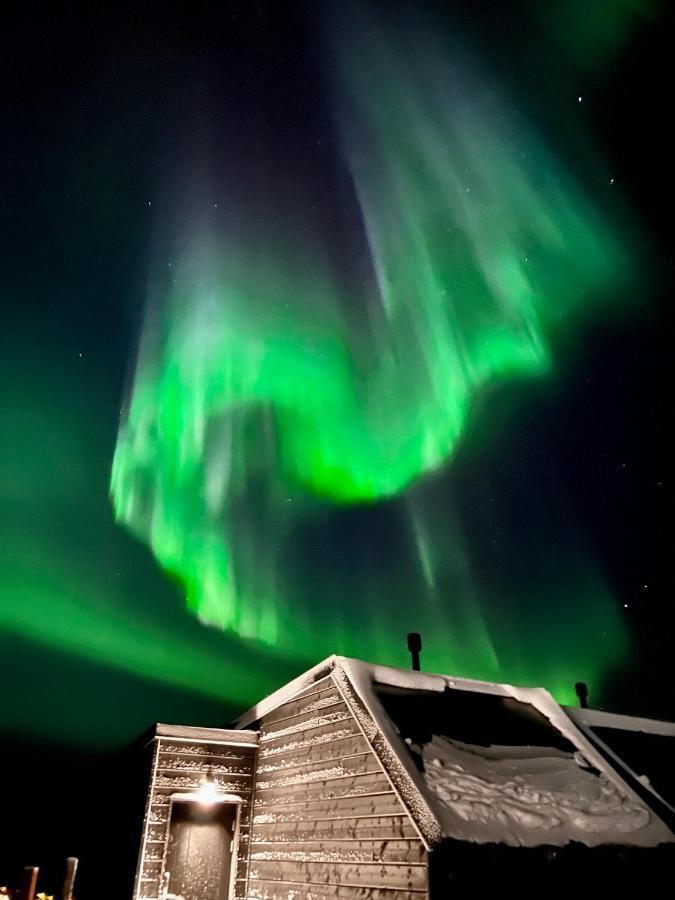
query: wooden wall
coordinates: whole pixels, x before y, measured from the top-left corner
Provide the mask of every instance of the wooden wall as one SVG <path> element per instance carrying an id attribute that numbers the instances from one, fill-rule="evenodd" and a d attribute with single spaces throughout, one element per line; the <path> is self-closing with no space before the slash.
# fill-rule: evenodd
<path id="1" fill-rule="evenodd" d="M 195 729 L 167 726 L 157 726 L 175 734 L 157 734 L 153 741 L 153 766 L 145 817 L 141 850 L 134 894 L 135 900 L 156 900 L 160 895 L 161 878 L 168 838 L 168 819 L 171 794 L 195 792 L 206 774 L 226 792 L 242 798 L 235 892 L 235 897 L 241 900 L 246 896 L 249 833 L 257 735 L 253 732 L 212 729 Z"/>
<path id="2" fill-rule="evenodd" d="M 400 900 L 425 900 L 427 893 L 427 853 L 419 835 L 383 769 L 346 704 L 332 676 L 327 676 L 262 718 L 251 827 L 248 900 Z"/>

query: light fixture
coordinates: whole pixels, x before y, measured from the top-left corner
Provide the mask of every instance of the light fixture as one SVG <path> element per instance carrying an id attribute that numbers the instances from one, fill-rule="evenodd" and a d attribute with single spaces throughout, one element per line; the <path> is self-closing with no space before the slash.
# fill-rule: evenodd
<path id="1" fill-rule="evenodd" d="M 218 786 L 209 775 L 204 778 L 196 792 L 195 798 L 200 805 L 207 806 L 214 804 L 218 800 L 220 792 Z"/>

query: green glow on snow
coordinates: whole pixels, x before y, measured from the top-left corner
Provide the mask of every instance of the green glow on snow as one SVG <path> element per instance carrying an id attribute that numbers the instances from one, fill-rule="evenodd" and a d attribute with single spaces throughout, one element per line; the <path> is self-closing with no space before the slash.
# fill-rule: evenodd
<path id="1" fill-rule="evenodd" d="M 465 675 L 540 681 L 570 700 L 569 685 L 582 676 L 592 680 L 623 651 L 621 629 L 606 598 L 598 600 L 603 628 L 610 634 L 600 650 L 591 635 L 568 639 L 575 673 L 530 649 L 530 663 L 517 661 L 533 643 L 525 627 L 507 648 L 482 608 L 462 543 L 460 522 L 431 542 L 424 507 L 410 517 L 420 560 L 419 594 L 393 612 L 378 594 L 377 577 L 364 576 L 347 599 L 310 570 L 316 588 L 296 597 L 280 547 L 297 526 L 320 519 L 331 505 L 357 506 L 403 495 L 419 478 L 447 466 L 461 439 L 477 395 L 489 384 L 551 372 L 551 333 L 594 311 L 627 275 L 622 253 L 599 213 L 534 129 L 463 60 L 450 66 L 436 47 L 407 38 L 400 46 L 367 24 L 337 41 L 335 83 L 341 144 L 361 214 L 372 279 L 347 290 L 313 233 L 297 233 L 277 216 L 278 243 L 259 254 L 236 235 L 188 233 L 167 285 L 158 276 L 154 289 L 165 294 L 159 314 L 147 317 L 128 412 L 120 428 L 111 481 L 116 518 L 150 546 L 160 564 L 185 586 L 188 608 L 205 623 L 275 648 L 281 656 L 318 658 L 336 651 L 387 662 L 409 626 L 435 635 L 424 666 Z M 461 592 L 450 599 L 443 594 L 442 568 Z M 269 219 L 275 220 L 275 197 L 269 197 Z M 543 625 L 538 640 L 552 645 Z"/>

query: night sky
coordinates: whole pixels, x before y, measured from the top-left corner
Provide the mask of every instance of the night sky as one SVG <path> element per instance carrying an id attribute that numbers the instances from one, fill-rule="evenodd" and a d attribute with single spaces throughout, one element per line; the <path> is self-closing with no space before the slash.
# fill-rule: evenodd
<path id="1" fill-rule="evenodd" d="M 574 680 L 588 680 L 592 706 L 665 718 L 675 716 L 669 680 L 672 620 L 666 520 L 672 462 L 666 439 L 671 354 L 668 318 L 672 268 L 668 68 L 671 48 L 663 3 L 629 0 L 487 3 L 287 3 L 190 4 L 188 13 L 61 10 L 12 13 L 2 26 L 2 313 L 0 365 L 0 645 L 3 763 L 12 766 L 14 835 L 0 867 L 0 884 L 21 864 L 81 852 L 86 845 L 76 822 L 89 777 L 155 720 L 217 726 L 332 651 L 406 666 L 405 634 L 423 632 L 423 668 L 543 686 L 572 703 Z M 60 772 L 73 795 L 66 814 L 57 812 L 65 789 Z M 55 842 L 50 824 L 60 813 L 66 823 Z"/>

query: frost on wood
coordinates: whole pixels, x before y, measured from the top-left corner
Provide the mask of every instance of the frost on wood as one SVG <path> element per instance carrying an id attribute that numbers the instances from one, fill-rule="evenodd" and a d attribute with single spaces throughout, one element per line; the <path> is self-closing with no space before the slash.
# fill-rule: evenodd
<path id="1" fill-rule="evenodd" d="M 261 741 L 269 741 L 280 737 L 297 733 L 314 728 L 322 727 L 337 722 L 348 720 L 350 716 L 345 712 L 336 712 L 314 717 L 279 730 L 268 732 L 261 737 Z"/>
<path id="2" fill-rule="evenodd" d="M 345 668 L 336 668 L 333 677 L 342 695 L 356 718 L 388 777 L 409 812 L 428 848 L 437 843 L 441 836 L 441 828 L 425 797 L 415 783 L 414 766 L 404 750 L 403 755 L 396 751 L 394 744 L 400 741 L 392 722 L 385 714 L 374 693 L 369 668 L 363 664 L 353 665 L 354 661 L 339 659 Z"/>
<path id="3" fill-rule="evenodd" d="M 425 782 L 441 802 L 439 806 L 445 834 L 459 839 L 529 846 L 548 844 L 560 846 L 574 840 L 590 846 L 610 842 L 623 843 L 624 837 L 640 831 L 650 824 L 650 814 L 644 806 L 623 796 L 612 782 L 592 769 L 580 753 L 572 754 L 550 748 L 522 747 L 486 747 L 463 744 L 445 737 L 435 736 L 422 750 Z"/>
<path id="4" fill-rule="evenodd" d="M 162 766 L 162 770 L 181 770 L 199 773 L 236 775 L 246 775 L 250 774 L 250 766 L 235 763 L 233 764 L 210 763 L 209 758 L 196 760 L 173 758 L 169 761 L 163 761 Z"/>
<path id="5" fill-rule="evenodd" d="M 258 782 L 258 789 L 284 787 L 297 784 L 309 784 L 315 782 L 321 782 L 337 778 L 346 777 L 353 777 L 364 774 L 377 774 L 376 772 L 358 773 L 351 772 L 342 765 L 338 764 L 327 768 L 302 772 L 292 775 Z"/>
<path id="6" fill-rule="evenodd" d="M 162 740 L 160 751 L 161 754 L 175 754 L 195 756 L 206 756 L 211 757 L 219 754 L 214 750 L 213 745 L 191 744 L 172 744 Z"/>
<path id="7" fill-rule="evenodd" d="M 259 720 L 272 711 L 295 699 L 304 692 L 317 686 L 329 676 L 334 664 L 336 657 L 330 656 L 300 676 L 267 697 L 250 709 L 236 720 L 236 728 L 244 728 L 254 722 Z"/>
<path id="8" fill-rule="evenodd" d="M 168 787 L 192 789 L 198 787 L 200 782 L 187 775 L 179 776 L 169 776 L 161 772 L 156 776 L 155 783 L 157 787 Z M 225 780 L 222 778 L 212 777 L 211 779 L 216 786 L 228 791 L 241 791 L 242 787 L 241 782 L 233 782 Z"/>
<path id="9" fill-rule="evenodd" d="M 335 705 L 340 700 L 334 696 L 336 695 L 332 695 L 327 697 L 321 698 L 308 704 L 303 706 L 301 711 L 298 712 L 298 715 L 319 710 L 328 707 Z"/>
<path id="10" fill-rule="evenodd" d="M 380 861 L 373 859 L 373 853 L 361 850 L 343 850 L 301 851 L 274 850 L 270 851 L 255 851 L 251 853 L 251 861 L 285 861 L 308 862 L 350 862 L 354 863 Z"/>
<path id="11" fill-rule="evenodd" d="M 259 884 L 252 884 L 249 888 L 246 900 L 410 900 L 411 893 L 404 889 L 400 890 L 390 889 L 376 889 L 365 887 L 346 887 L 340 888 L 333 885 L 309 884 L 303 884 L 299 886 L 288 886 L 272 883 L 271 885 Z M 425 900 L 427 892 L 419 892 L 415 895 Z"/>
<path id="12" fill-rule="evenodd" d="M 166 825 L 168 818 L 167 816 L 157 812 L 154 812 L 149 815 L 148 820 L 148 824 L 153 825 Z"/>
<path id="13" fill-rule="evenodd" d="M 291 741 L 283 744 L 272 747 L 261 747 L 259 755 L 263 758 L 275 755 L 283 754 L 339 740 L 345 738 L 354 736 L 354 731 L 349 728 L 345 728 L 313 736 L 300 740 Z M 274 736 L 278 736 L 280 732 L 276 732 Z"/>
<path id="14" fill-rule="evenodd" d="M 328 800 L 344 798 L 357 797 L 364 794 L 368 795 L 372 792 L 374 787 L 382 793 L 388 793 L 388 784 L 382 776 L 382 783 L 375 784 L 370 781 L 357 781 L 358 775 L 339 781 L 333 781 L 309 783 L 304 792 L 298 792 L 293 795 L 293 799 L 312 800 Z M 286 805 L 289 801 L 289 794 L 275 795 L 268 798 L 268 794 L 260 792 L 255 801 L 256 807 L 262 801 L 266 805 Z"/>
<path id="15" fill-rule="evenodd" d="M 338 748 L 329 747 L 323 751 L 319 749 L 314 752 L 310 752 L 300 757 L 296 754 L 278 754 L 267 761 L 259 765 L 257 770 L 258 776 L 271 775 L 277 774 L 303 766 L 325 764 L 338 760 L 352 759 L 370 754 L 370 749 L 364 749 L 361 736 L 352 734 L 350 743 L 342 739 Z M 298 759 L 303 759 L 299 763 Z"/>

